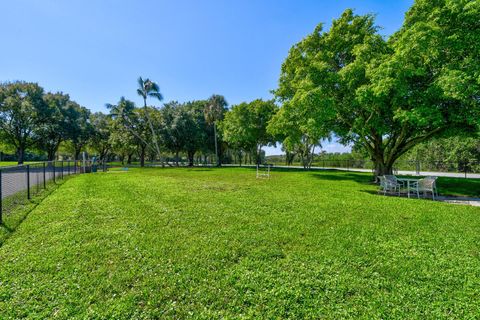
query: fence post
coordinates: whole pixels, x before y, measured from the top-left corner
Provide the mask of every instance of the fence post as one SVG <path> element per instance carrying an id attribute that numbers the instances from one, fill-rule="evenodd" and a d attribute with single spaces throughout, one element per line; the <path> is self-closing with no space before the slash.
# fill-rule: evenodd
<path id="1" fill-rule="evenodd" d="M 0 225 L 3 223 L 2 218 L 3 208 L 3 204 L 2 183 L 2 170 L 0 170 Z"/>
<path id="2" fill-rule="evenodd" d="M 30 165 L 26 165 L 27 181 L 27 199 L 29 200 L 31 199 L 30 190 Z"/>
<path id="3" fill-rule="evenodd" d="M 55 173 L 56 175 L 55 170 L 55 161 L 52 161 L 53 178 L 53 182 L 56 183 L 56 180 Z"/>
<path id="4" fill-rule="evenodd" d="M 43 186 L 45 190 L 46 188 L 46 164 L 47 163 L 43 162 Z"/>

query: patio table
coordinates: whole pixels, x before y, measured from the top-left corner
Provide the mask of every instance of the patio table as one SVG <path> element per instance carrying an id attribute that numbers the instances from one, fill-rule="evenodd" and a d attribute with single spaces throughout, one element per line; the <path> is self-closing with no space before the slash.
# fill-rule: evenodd
<path id="1" fill-rule="evenodd" d="M 421 179 L 404 178 L 397 178 L 397 181 L 406 183 L 407 187 L 407 193 L 409 199 L 410 197 L 410 188 L 411 184 L 412 184 L 419 181 Z"/>

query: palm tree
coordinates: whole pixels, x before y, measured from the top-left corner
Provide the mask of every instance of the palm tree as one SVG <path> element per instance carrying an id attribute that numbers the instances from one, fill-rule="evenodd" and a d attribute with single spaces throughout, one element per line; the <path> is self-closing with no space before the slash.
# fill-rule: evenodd
<path id="1" fill-rule="evenodd" d="M 139 87 L 137 90 L 137 94 L 141 96 L 143 98 L 144 102 L 144 107 L 147 107 L 147 102 L 146 102 L 148 97 L 152 97 L 157 99 L 162 102 L 163 98 L 163 97 L 161 93 L 160 94 L 160 89 L 158 85 L 154 82 L 147 78 L 147 79 L 143 80 L 141 76 L 138 79 L 138 83 Z"/>
<path id="2" fill-rule="evenodd" d="M 224 115 L 225 109 L 228 104 L 224 97 L 222 95 L 218 95 L 214 94 L 208 99 L 208 103 L 204 111 L 205 119 L 209 125 L 213 125 L 214 131 L 215 150 L 215 154 L 217 159 L 217 166 L 220 166 L 221 164 L 220 158 L 218 153 L 217 138 L 217 132 L 216 125 L 217 121 L 222 120 Z"/>
<path id="3" fill-rule="evenodd" d="M 162 101 L 163 97 L 160 91 L 159 85 L 149 79 L 142 79 L 142 77 L 138 77 L 138 85 L 137 94 L 143 98 L 145 111 L 148 122 L 152 135 L 153 142 L 156 148 L 157 154 L 160 157 L 160 149 L 158 144 L 156 135 L 152 124 L 150 118 L 147 108 L 147 98 L 152 97 Z M 162 164 L 163 166 L 163 159 Z"/>

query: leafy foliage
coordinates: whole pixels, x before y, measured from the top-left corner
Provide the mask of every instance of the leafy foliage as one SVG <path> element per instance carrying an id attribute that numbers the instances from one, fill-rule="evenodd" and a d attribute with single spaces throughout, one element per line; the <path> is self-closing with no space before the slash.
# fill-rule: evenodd
<path id="1" fill-rule="evenodd" d="M 351 142 L 364 148 L 376 164 L 377 174 L 390 173 L 393 165 L 398 158 L 417 144 L 435 136 L 477 132 L 480 118 L 479 77 L 480 73 L 478 63 L 479 49 L 478 45 L 480 8 L 477 1 L 417 1 L 408 13 L 403 28 L 386 42 L 377 32 L 373 15 L 356 16 L 352 10 L 346 10 L 339 19 L 334 21 L 329 31 L 325 32 L 320 24 L 313 33 L 292 48 L 282 67 L 279 88 L 274 92 L 284 104 L 285 121 L 277 120 L 276 130 L 289 137 L 297 121 L 304 129 L 298 131 L 297 136 L 311 128 L 315 129 L 319 136 L 328 132 L 336 134 L 344 143 Z"/>
<path id="2" fill-rule="evenodd" d="M 16 149 L 19 163 L 23 163 L 23 160 L 26 148 L 34 145 L 38 138 L 37 132 L 42 122 L 46 121 L 48 114 L 48 106 L 43 99 L 44 90 L 36 83 L 18 82 L 12 83 L 4 83 L 0 85 L 0 126 L 2 134 L 7 141 Z"/>
<path id="3" fill-rule="evenodd" d="M 257 158 L 257 163 L 260 162 L 261 147 L 271 144 L 275 144 L 276 140 L 274 136 L 267 131 L 267 125 L 279 108 L 276 105 L 273 100 L 265 101 L 259 99 L 248 103 L 245 102 L 237 105 L 232 106 L 231 110 L 225 115 L 225 119 L 221 124 L 221 128 L 224 140 L 233 146 L 248 151 L 253 151 Z"/>

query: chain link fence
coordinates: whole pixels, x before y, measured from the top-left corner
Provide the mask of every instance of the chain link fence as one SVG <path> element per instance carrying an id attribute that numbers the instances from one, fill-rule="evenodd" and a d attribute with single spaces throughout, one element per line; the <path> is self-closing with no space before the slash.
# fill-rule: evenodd
<path id="1" fill-rule="evenodd" d="M 6 167 L 0 167 L 0 223 L 2 223 L 3 216 L 8 215 L 19 207 L 26 205 L 31 201 L 31 199 L 59 183 L 69 176 L 82 173 L 87 173 L 99 170 L 106 171 L 106 166 L 104 163 L 100 164 L 96 164 L 89 161 L 50 161 L 48 162 L 42 162 Z"/>

